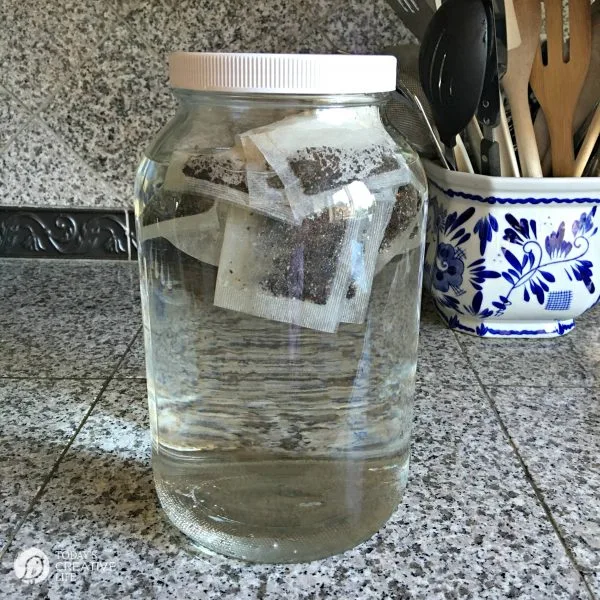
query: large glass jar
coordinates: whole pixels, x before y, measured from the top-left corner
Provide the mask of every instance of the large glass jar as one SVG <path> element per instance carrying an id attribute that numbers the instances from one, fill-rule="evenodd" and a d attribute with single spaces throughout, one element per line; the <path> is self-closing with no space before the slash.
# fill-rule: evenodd
<path id="1" fill-rule="evenodd" d="M 398 507 L 407 479 L 416 365 L 426 202 L 425 178 L 417 156 L 404 141 L 386 132 L 378 113 L 395 83 L 395 58 L 388 56 L 311 56 L 177 53 L 171 57 L 171 83 L 180 102 L 177 114 L 150 144 L 136 178 L 136 209 L 154 475 L 158 495 L 167 517 L 201 549 L 258 562 L 300 562 L 338 553 L 372 536 Z"/>

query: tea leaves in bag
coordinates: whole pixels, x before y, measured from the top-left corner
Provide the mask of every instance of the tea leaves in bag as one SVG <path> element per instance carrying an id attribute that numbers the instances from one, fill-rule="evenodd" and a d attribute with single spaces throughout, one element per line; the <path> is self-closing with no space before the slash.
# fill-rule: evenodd
<path id="1" fill-rule="evenodd" d="M 424 218 L 423 211 L 427 209 L 424 200 L 424 194 L 412 184 L 401 187 L 394 195 L 393 210 L 380 247 L 376 268 L 376 273 L 380 272 L 387 264 L 397 256 L 418 247 L 422 242 L 422 229 Z"/>
<path id="2" fill-rule="evenodd" d="M 395 143 L 384 128 L 372 107 L 363 108 L 315 111 L 286 119 L 256 132 L 247 132 L 247 136 L 263 155 L 267 164 L 280 178 L 294 216 L 299 220 L 333 206 L 331 194 L 354 182 L 362 180 L 372 191 L 396 187 L 409 181 L 410 171 L 403 156 L 399 153 Z"/>
<path id="3" fill-rule="evenodd" d="M 164 187 L 168 190 L 184 193 L 191 193 L 214 200 L 227 202 L 244 206 L 248 206 L 248 189 L 246 179 L 246 171 L 245 156 L 240 145 L 229 149 L 215 152 L 192 154 L 185 152 L 175 152 L 172 159 L 166 175 Z"/>
<path id="4" fill-rule="evenodd" d="M 292 225 L 271 219 L 255 212 L 231 207 L 226 226 L 215 293 L 215 306 L 268 319 L 326 332 L 336 332 L 340 320 L 342 305 L 349 286 L 351 246 L 358 233 L 357 219 L 343 219 L 326 211 L 305 220 L 299 225 Z"/>

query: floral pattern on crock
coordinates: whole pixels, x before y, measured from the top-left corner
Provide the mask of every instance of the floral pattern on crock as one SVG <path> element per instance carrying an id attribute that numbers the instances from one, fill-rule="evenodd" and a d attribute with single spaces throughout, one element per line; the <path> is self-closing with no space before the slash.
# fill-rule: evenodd
<path id="1" fill-rule="evenodd" d="M 593 263 L 586 258 L 590 245 L 589 239 L 599 233 L 595 221 L 597 207 L 583 213 L 572 223 L 560 222 L 550 234 L 539 240 L 537 222 L 532 219 L 517 219 L 511 212 L 504 215 L 504 224 L 491 215 L 474 219 L 476 210 L 471 206 L 462 212 L 446 212 L 434 196 L 430 201 L 432 216 L 429 222 L 430 238 L 437 240 L 435 259 L 425 263 L 425 275 L 439 308 L 447 307 L 457 313 L 484 319 L 503 316 L 519 293 L 525 303 L 536 302 L 550 310 L 555 309 L 563 291 L 553 286 L 564 272 L 570 281 L 580 282 L 583 288 L 593 295 L 596 291 L 592 278 Z M 486 265 L 485 250 L 495 236 L 501 236 L 501 254 L 505 264 L 499 269 L 496 262 L 493 269 Z M 485 282 L 492 279 L 503 279 L 506 283 L 506 293 L 489 298 L 485 296 Z M 468 263 L 464 247 L 473 235 L 478 238 L 481 257 Z M 475 292 L 469 304 L 460 301 L 467 293 L 463 286 L 463 281 L 469 281 Z M 458 321 L 457 317 L 451 317 L 449 325 Z"/>

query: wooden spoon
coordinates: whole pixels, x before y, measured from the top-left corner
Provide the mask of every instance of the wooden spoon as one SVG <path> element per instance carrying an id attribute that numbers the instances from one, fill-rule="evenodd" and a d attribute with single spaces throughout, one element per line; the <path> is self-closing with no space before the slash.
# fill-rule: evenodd
<path id="1" fill-rule="evenodd" d="M 581 177 L 599 138 L 600 134 L 600 106 L 597 107 L 593 118 L 588 130 L 582 146 L 577 156 L 574 175 L 577 177 Z"/>
<path id="2" fill-rule="evenodd" d="M 518 163 L 514 149 L 513 142 L 510 130 L 503 99 L 501 105 L 501 122 L 498 137 L 498 141 L 500 146 L 501 160 L 501 168 L 503 176 L 510 177 L 521 177 Z"/>
<path id="3" fill-rule="evenodd" d="M 520 45 L 516 46 L 511 33 L 514 29 L 507 25 L 508 37 L 508 64 L 507 71 L 503 79 L 503 86 L 510 103 L 521 167 L 521 174 L 525 177 L 542 177 L 542 172 L 529 105 L 528 86 L 535 55 L 539 45 L 539 39 L 542 21 L 540 0 L 521 0 L 513 4 L 521 40 Z"/>
<path id="4" fill-rule="evenodd" d="M 570 44 L 570 56 L 568 62 L 563 61 L 563 29 L 562 0 L 545 0 L 547 40 L 547 66 L 543 62 L 541 45 L 538 46 L 531 74 L 531 85 L 544 112 L 550 133 L 553 175 L 559 177 L 572 177 L 575 170 L 575 160 L 573 142 L 574 116 L 587 73 L 591 56 L 591 5 L 589 0 L 569 0 Z"/>
<path id="5" fill-rule="evenodd" d="M 592 51 L 590 64 L 585 83 L 581 92 L 574 118 L 574 130 L 578 130 L 593 111 L 600 96 L 600 1 L 597 0 L 592 6 Z M 534 125 L 539 152 L 542 159 L 542 168 L 545 176 L 549 176 L 552 172 L 550 146 L 550 139 L 546 121 L 543 111 L 539 111 Z"/>

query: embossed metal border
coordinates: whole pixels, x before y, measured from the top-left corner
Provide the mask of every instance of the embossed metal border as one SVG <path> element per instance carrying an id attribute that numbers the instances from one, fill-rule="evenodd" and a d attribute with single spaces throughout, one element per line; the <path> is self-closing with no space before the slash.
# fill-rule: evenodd
<path id="1" fill-rule="evenodd" d="M 128 260 L 137 258 L 133 212 L 118 210 L 56 209 L 5 207 L 0 207 L 0 257 L 31 258 L 57 258 L 114 259 Z"/>

